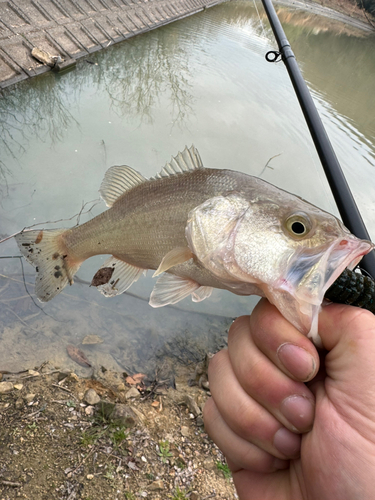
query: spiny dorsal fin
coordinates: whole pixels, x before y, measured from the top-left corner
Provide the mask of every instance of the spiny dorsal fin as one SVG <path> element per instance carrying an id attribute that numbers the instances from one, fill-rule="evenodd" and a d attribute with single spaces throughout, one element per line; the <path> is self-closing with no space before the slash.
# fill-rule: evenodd
<path id="1" fill-rule="evenodd" d="M 158 179 L 169 176 L 179 174 L 186 172 L 204 168 L 201 158 L 197 149 L 193 145 L 189 148 L 185 147 L 182 153 L 180 152 L 174 157 L 172 157 L 170 162 L 165 165 L 160 172 L 153 177 L 153 179 Z"/>
<path id="2" fill-rule="evenodd" d="M 146 181 L 146 179 L 140 173 L 128 166 L 113 166 L 108 169 L 103 180 L 99 190 L 100 195 L 108 207 L 111 207 L 115 202 L 120 197 L 128 190 Z"/>

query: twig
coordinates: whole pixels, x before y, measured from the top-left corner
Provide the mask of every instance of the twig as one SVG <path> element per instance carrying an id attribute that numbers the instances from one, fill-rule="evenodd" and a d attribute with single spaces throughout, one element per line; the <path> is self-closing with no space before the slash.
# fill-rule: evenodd
<path id="1" fill-rule="evenodd" d="M 261 177 L 264 172 L 265 171 L 267 167 L 273 169 L 273 167 L 269 167 L 269 163 L 275 158 L 281 155 L 283 153 L 280 153 L 275 155 L 269 159 L 259 175 L 257 176 L 260 177 Z"/>
<path id="2" fill-rule="evenodd" d="M 15 482 L 3 480 L 1 480 L 0 483 L 5 486 L 14 487 L 21 487 L 22 485 L 22 483 Z"/>
<path id="3" fill-rule="evenodd" d="M 36 415 L 41 412 L 45 411 L 47 405 L 46 404 L 44 405 L 36 411 L 31 413 L 25 416 L 27 417 L 24 418 L 30 418 Z"/>
<path id="4" fill-rule="evenodd" d="M 95 450 L 94 446 L 86 456 L 72 472 L 72 475 L 83 465 L 88 458 L 93 452 Z"/>
<path id="5" fill-rule="evenodd" d="M 84 214 L 89 213 L 99 202 L 100 204 L 100 199 L 97 199 L 84 203 L 79 213 L 74 215 L 70 218 L 65 219 L 61 219 L 54 221 L 46 221 L 38 223 L 28 226 L 17 232 L 1 240 L 0 239 L 0 244 L 16 236 L 17 235 L 34 227 L 47 224 L 55 224 L 57 223 L 69 221 L 75 218 L 79 219 L 82 214 Z M 93 206 L 85 212 L 83 212 L 84 207 L 93 202 Z"/>
<path id="6" fill-rule="evenodd" d="M 69 393 L 72 394 L 73 398 L 74 396 L 70 390 L 62 386 L 56 384 L 52 384 L 52 386 L 56 387 Z"/>
<path id="7" fill-rule="evenodd" d="M 361 0 L 361 3 L 364 15 L 368 22 L 371 26 L 371 27 L 375 29 L 375 25 L 372 21 L 367 15 L 366 10 L 364 5 L 363 0 Z"/>
<path id="8" fill-rule="evenodd" d="M 16 313 L 5 304 L 4 305 L 8 311 L 12 313 L 23 325 L 37 333 L 39 331 L 29 325 L 18 316 L 17 313 Z"/>

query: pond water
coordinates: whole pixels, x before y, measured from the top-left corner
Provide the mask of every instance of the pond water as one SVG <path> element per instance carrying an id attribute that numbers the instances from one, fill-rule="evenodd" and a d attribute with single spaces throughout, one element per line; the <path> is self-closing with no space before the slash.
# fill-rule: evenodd
<path id="1" fill-rule="evenodd" d="M 337 215 L 336 207 L 284 66 L 265 62 L 264 53 L 277 47 L 261 5 L 243 1 L 229 2 L 101 51 L 79 61 L 75 70 L 62 75 L 49 73 L 5 90 L 0 103 L 0 231 L 2 238 L 37 223 L 42 227 L 69 227 L 75 224 L 79 213 L 81 223 L 104 210 L 104 203 L 98 201 L 98 189 L 107 167 L 118 164 L 130 165 L 146 176 L 152 176 L 178 151 L 193 144 L 199 149 L 204 165 L 216 168 L 229 168 L 259 176 Z M 38 303 L 33 294 L 34 272 L 31 266 L 17 258 L 1 258 L 0 263 L 0 370 L 13 370 L 32 367 L 48 359 L 57 365 L 76 369 L 78 365 L 68 358 L 65 346 L 72 344 L 82 348 L 94 366 L 131 371 L 152 371 L 166 360 L 185 363 L 200 359 L 204 352 L 224 344 L 228 325 L 236 315 L 250 312 L 258 299 L 254 297 L 238 297 L 223 291 L 215 291 L 210 298 L 196 305 L 186 298 L 175 306 L 154 310 L 147 303 L 154 281 L 150 275 L 141 279 L 123 295 L 108 300 L 87 284 L 106 257 L 97 257 L 85 262 L 78 274 L 77 282 L 47 304 Z M 328 19 L 278 6 L 278 12 L 370 234 L 375 238 L 375 99 L 375 38 Z M 13 238 L 1 244 L 0 257 L 11 257 L 20 255 Z M 96 345 L 80 345 L 87 334 L 98 334 L 104 342 Z"/>

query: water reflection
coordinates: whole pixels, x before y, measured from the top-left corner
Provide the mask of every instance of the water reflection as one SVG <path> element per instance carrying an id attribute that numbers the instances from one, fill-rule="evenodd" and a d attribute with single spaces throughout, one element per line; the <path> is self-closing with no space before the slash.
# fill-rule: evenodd
<path id="1" fill-rule="evenodd" d="M 153 110 L 160 101 L 160 95 L 168 94 L 169 104 L 173 118 L 172 125 L 182 125 L 193 112 L 194 97 L 191 92 L 191 74 L 189 70 L 189 52 L 180 39 L 169 32 L 160 30 L 158 34 L 150 33 L 112 47 L 102 52 L 91 55 L 87 61 L 81 61 L 78 65 L 77 70 L 62 76 L 50 73 L 1 91 L 0 108 L 0 148 L 14 159 L 25 153 L 30 140 L 50 141 L 52 144 L 65 139 L 67 129 L 79 128 L 79 121 L 74 115 L 72 110 L 79 108 L 82 94 L 106 94 L 113 110 L 121 116 L 134 117 L 139 121 L 139 125 L 144 121 L 153 123 Z M 7 171 L 4 159 L 0 158 L 3 177 L 6 177 Z"/>

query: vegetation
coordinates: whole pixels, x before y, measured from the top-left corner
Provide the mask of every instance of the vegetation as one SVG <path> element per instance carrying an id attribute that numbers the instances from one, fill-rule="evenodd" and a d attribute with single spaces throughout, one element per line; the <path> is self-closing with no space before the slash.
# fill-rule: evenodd
<path id="1" fill-rule="evenodd" d="M 356 0 L 357 3 L 359 7 L 363 9 L 372 15 L 374 15 L 375 17 L 375 0 Z"/>
<path id="2" fill-rule="evenodd" d="M 217 461 L 216 463 L 217 469 L 221 471 L 226 479 L 229 479 L 231 476 L 231 472 L 227 464 L 220 461 Z"/>
<path id="3" fill-rule="evenodd" d="M 173 456 L 173 455 L 170 451 L 170 446 L 168 441 L 160 441 L 159 444 L 159 450 L 158 454 L 161 458 L 164 463 L 166 463 L 166 461 L 168 458 Z"/>

